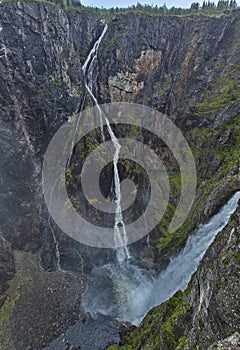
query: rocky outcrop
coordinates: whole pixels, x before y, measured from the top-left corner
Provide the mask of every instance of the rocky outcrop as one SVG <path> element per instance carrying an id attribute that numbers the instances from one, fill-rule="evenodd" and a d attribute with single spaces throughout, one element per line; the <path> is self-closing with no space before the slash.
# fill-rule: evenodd
<path id="1" fill-rule="evenodd" d="M 222 341 L 220 341 L 213 345 L 208 348 L 208 350 L 222 350 L 227 349 L 232 350 L 236 350 L 240 349 L 240 337 L 239 333 L 236 332 L 235 334 L 227 338 Z"/>
<path id="2" fill-rule="evenodd" d="M 66 324 L 71 325 L 79 318 L 79 306 L 84 286 L 82 276 L 61 271 L 49 273 L 39 267 L 39 258 L 31 253 L 21 252 L 14 252 L 16 269 L 16 273 L 14 277 L 10 282 L 10 286 L 6 294 L 6 300 L 3 306 L 0 310 L 0 339 L 1 349 L 11 350 L 18 349 L 41 349 L 50 342 L 51 339 L 65 330 Z"/>
<path id="3" fill-rule="evenodd" d="M 103 25 L 97 17 L 91 14 L 87 15 L 74 11 L 67 13 L 57 6 L 41 3 L 18 3 L 1 3 L 1 51 L 0 60 L 1 80 L 0 85 L 1 93 L 0 97 L 1 111 L 1 148 L 4 155 L 0 160 L 1 194 L 0 198 L 1 214 L 1 230 L 4 236 L 12 245 L 14 249 L 21 249 L 35 251 L 42 248 L 42 260 L 45 268 L 56 269 L 56 263 L 54 243 L 50 220 L 42 197 L 41 180 L 41 169 L 43 156 L 51 138 L 61 125 L 79 110 L 85 89 L 81 69 L 81 64 Z M 69 249 L 70 243 L 66 241 L 67 253 L 63 255 L 63 265 L 65 255 L 78 259 L 74 249 Z M 58 228 L 54 227 L 56 235 L 60 234 Z"/>
<path id="4" fill-rule="evenodd" d="M 37 250 L 41 245 L 42 234 L 40 205 L 41 199 L 41 161 L 49 141 L 54 133 L 63 122 L 78 109 L 81 98 L 81 74 L 79 68 L 80 62 L 78 58 L 74 57 L 74 47 L 70 37 L 69 25 L 67 17 L 62 10 L 54 6 L 35 3 L 24 5 L 20 2 L 15 4 L 1 4 L 2 17 L 1 22 L 1 47 L 5 52 L 1 57 L 1 102 L 2 117 L 1 121 L 2 147 L 5 157 L 1 157 L 1 167 L 2 191 L 1 202 L 4 216 L 1 221 L 1 228 L 6 239 L 8 239 L 16 249 Z"/>
<path id="5" fill-rule="evenodd" d="M 112 21 L 104 39 L 104 43 L 101 48 L 100 63 L 101 70 L 100 79 L 101 88 L 103 92 L 102 101 L 113 100 L 113 96 L 106 95 L 105 90 L 108 86 L 108 77 L 115 77 L 120 73 L 136 74 L 139 82 L 144 83 L 144 88 L 139 92 L 137 97 L 133 96 L 129 100 L 155 107 L 162 112 L 174 116 L 178 124 L 187 129 L 199 126 L 208 125 L 220 119 L 211 109 L 207 111 L 208 116 L 199 115 L 198 105 L 209 95 L 210 100 L 215 98 L 214 94 L 220 94 L 218 81 L 224 78 L 235 65 L 239 65 L 238 49 L 239 37 L 239 15 L 233 16 L 221 16 L 217 18 L 209 18 L 201 15 L 181 17 L 158 17 L 132 14 L 116 16 Z M 115 101 L 124 101 L 120 91 L 118 96 L 114 96 Z M 228 112 L 223 119 L 228 119 L 230 116 Z M 231 109 L 236 108 L 232 102 Z M 226 87 L 222 84 L 221 90 Z M 224 107 L 219 104 L 218 108 Z"/>

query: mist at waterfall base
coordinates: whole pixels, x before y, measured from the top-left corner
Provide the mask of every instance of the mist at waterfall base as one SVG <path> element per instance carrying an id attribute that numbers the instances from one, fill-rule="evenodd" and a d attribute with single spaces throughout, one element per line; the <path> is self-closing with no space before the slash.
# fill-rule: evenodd
<path id="1" fill-rule="evenodd" d="M 92 272 L 88 279 L 88 288 L 82 300 L 82 306 L 85 313 L 90 314 L 93 319 L 97 319 L 100 316 L 108 316 L 132 324 L 139 325 L 144 316 L 152 307 L 161 303 L 169 298 L 179 289 L 184 290 L 207 249 L 213 241 L 219 231 L 222 230 L 229 220 L 230 216 L 235 211 L 240 195 L 238 191 L 221 209 L 216 215 L 211 218 L 207 224 L 201 225 L 196 233 L 188 237 L 185 247 L 175 256 L 171 260 L 166 270 L 162 271 L 159 276 L 155 277 L 153 271 L 139 266 L 135 264 L 134 259 L 127 260 L 122 264 L 116 264 L 110 263 L 104 266 L 95 268 Z"/>

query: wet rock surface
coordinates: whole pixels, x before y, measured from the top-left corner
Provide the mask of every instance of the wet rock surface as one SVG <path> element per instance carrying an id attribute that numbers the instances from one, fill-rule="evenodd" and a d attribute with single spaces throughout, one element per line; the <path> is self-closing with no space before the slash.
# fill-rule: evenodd
<path id="1" fill-rule="evenodd" d="M 114 343 L 119 341 L 119 333 L 120 322 L 118 322 L 109 317 L 100 316 L 96 319 L 91 318 L 89 315 L 85 315 L 82 312 L 82 317 L 71 327 L 61 336 L 51 342 L 49 346 L 43 350 L 65 350 L 72 349 L 70 350 L 87 349 L 103 349 L 107 347 L 110 342 Z"/>

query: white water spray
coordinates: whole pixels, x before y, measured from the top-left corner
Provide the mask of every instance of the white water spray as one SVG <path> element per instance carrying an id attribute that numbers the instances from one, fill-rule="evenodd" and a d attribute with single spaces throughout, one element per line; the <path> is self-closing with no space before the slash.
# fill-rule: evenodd
<path id="1" fill-rule="evenodd" d="M 144 291 L 145 297 L 143 298 L 142 291 L 138 288 L 132 288 L 128 296 L 128 300 L 130 307 L 129 312 L 124 319 L 138 325 L 148 310 L 170 298 L 177 290 L 184 290 L 187 286 L 193 273 L 195 272 L 199 263 L 203 257 L 206 251 L 218 233 L 225 227 L 229 220 L 232 213 L 236 210 L 240 196 L 240 192 L 237 192 L 221 209 L 217 214 L 210 219 L 208 223 L 201 225 L 196 233 L 188 237 L 185 247 L 174 257 L 171 260 L 168 266 L 158 277 L 153 283 L 145 287 Z M 131 306 L 137 304 L 136 308 Z"/>
<path id="2" fill-rule="evenodd" d="M 119 319 L 132 324 L 139 325 L 146 313 L 153 307 L 160 304 L 171 297 L 176 291 L 185 289 L 192 275 L 196 270 L 199 263 L 208 248 L 213 241 L 219 231 L 221 231 L 228 222 L 231 215 L 235 210 L 240 196 L 240 192 L 238 192 L 226 203 L 216 215 L 211 218 L 207 224 L 201 225 L 196 233 L 188 237 L 185 247 L 174 257 L 171 260 L 167 268 L 156 277 L 151 269 L 143 268 L 135 265 L 133 260 L 128 264 L 124 264 L 117 266 L 113 264 L 108 264 L 104 266 L 95 268 L 91 276 L 91 281 L 87 292 L 83 298 L 83 309 L 95 319 L 100 314 Z"/>

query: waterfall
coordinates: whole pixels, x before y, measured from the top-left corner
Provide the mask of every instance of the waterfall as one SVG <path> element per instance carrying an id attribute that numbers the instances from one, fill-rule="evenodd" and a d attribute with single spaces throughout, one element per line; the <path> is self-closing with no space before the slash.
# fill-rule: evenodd
<path id="1" fill-rule="evenodd" d="M 145 313 L 150 309 L 156 305 L 158 305 L 168 299 L 179 289 L 184 290 L 187 286 L 192 275 L 196 270 L 199 263 L 203 257 L 206 251 L 218 233 L 225 227 L 229 220 L 232 213 L 236 210 L 240 196 L 240 192 L 237 192 L 221 209 L 218 213 L 211 218 L 206 224 L 200 226 L 196 233 L 188 237 L 185 247 L 175 256 L 171 260 L 166 270 L 162 271 L 158 277 L 147 291 L 144 303 L 141 306 L 139 302 L 138 304 L 137 314 L 128 315 L 128 320 L 136 324 L 139 324 Z M 138 289 L 131 292 L 130 300 L 133 301 L 138 300 L 142 300 L 141 291 Z M 139 317 L 141 313 L 142 310 L 142 317 Z"/>
<path id="2" fill-rule="evenodd" d="M 121 195 L 120 180 L 118 168 L 119 155 L 121 147 L 116 136 L 113 131 L 108 118 L 104 115 L 108 131 L 115 150 L 113 158 L 114 174 L 114 199 L 116 206 L 115 214 L 114 233 L 115 246 L 118 247 L 117 252 L 117 259 L 120 264 L 131 256 L 127 247 L 127 236 L 124 222 L 123 221 L 121 205 Z M 95 43 L 88 56 L 82 68 L 84 76 L 85 86 L 87 91 L 90 95 L 99 112 L 101 132 L 102 138 L 105 142 L 105 137 L 103 127 L 103 114 L 101 108 L 98 103 L 96 96 L 94 94 L 93 89 L 96 78 L 96 76 L 94 80 L 94 62 L 97 62 L 98 53 L 98 49 L 101 42 L 107 30 L 108 27 L 106 23 L 101 35 Z"/>
<path id="3" fill-rule="evenodd" d="M 49 212 L 48 214 L 48 220 L 47 222 L 51 232 L 53 241 L 54 243 L 55 252 L 57 268 L 60 271 L 64 272 L 61 267 L 60 256 L 60 251 L 58 243 L 56 236 L 56 235 L 52 226 L 51 221 L 51 216 Z M 50 193 L 50 207 L 52 203 L 52 199 L 53 193 L 58 181 L 58 179 L 56 179 Z M 43 180 L 44 182 L 44 179 Z"/>
<path id="4" fill-rule="evenodd" d="M 82 67 L 83 72 L 85 80 L 85 86 L 87 90 L 92 98 L 99 112 L 101 129 L 101 132 L 103 140 L 105 140 L 103 128 L 103 124 L 102 111 L 95 96 L 93 92 L 93 81 L 94 67 L 94 63 L 97 59 L 98 51 L 99 46 L 108 28 L 108 25 L 106 24 L 102 32 L 102 33 L 98 39 L 95 43 Z"/>
<path id="5" fill-rule="evenodd" d="M 89 287 L 83 298 L 82 303 L 83 309 L 86 313 L 90 314 L 93 319 L 97 319 L 101 315 L 112 317 L 114 319 L 119 319 L 132 324 L 139 325 L 145 314 L 153 307 L 160 304 L 172 296 L 178 289 L 185 290 L 192 275 L 196 270 L 198 265 L 206 251 L 216 236 L 218 232 L 222 230 L 228 222 L 231 215 L 235 210 L 240 196 L 240 192 L 237 192 L 221 209 L 217 214 L 210 219 L 208 223 L 200 226 L 196 233 L 188 237 L 185 247 L 177 254 L 173 256 L 167 268 L 161 272 L 158 276 L 148 267 L 138 265 L 132 258 L 129 263 L 117 266 L 111 263 L 100 267 L 95 267 L 89 278 Z"/>
<path id="6" fill-rule="evenodd" d="M 56 238 L 56 236 L 51 224 L 51 217 L 49 214 L 48 219 L 48 226 L 50 227 L 50 231 L 51 231 L 54 243 L 55 249 L 56 260 L 57 268 L 59 271 L 63 271 L 61 267 L 60 260 L 60 252 L 58 242 Z"/>

